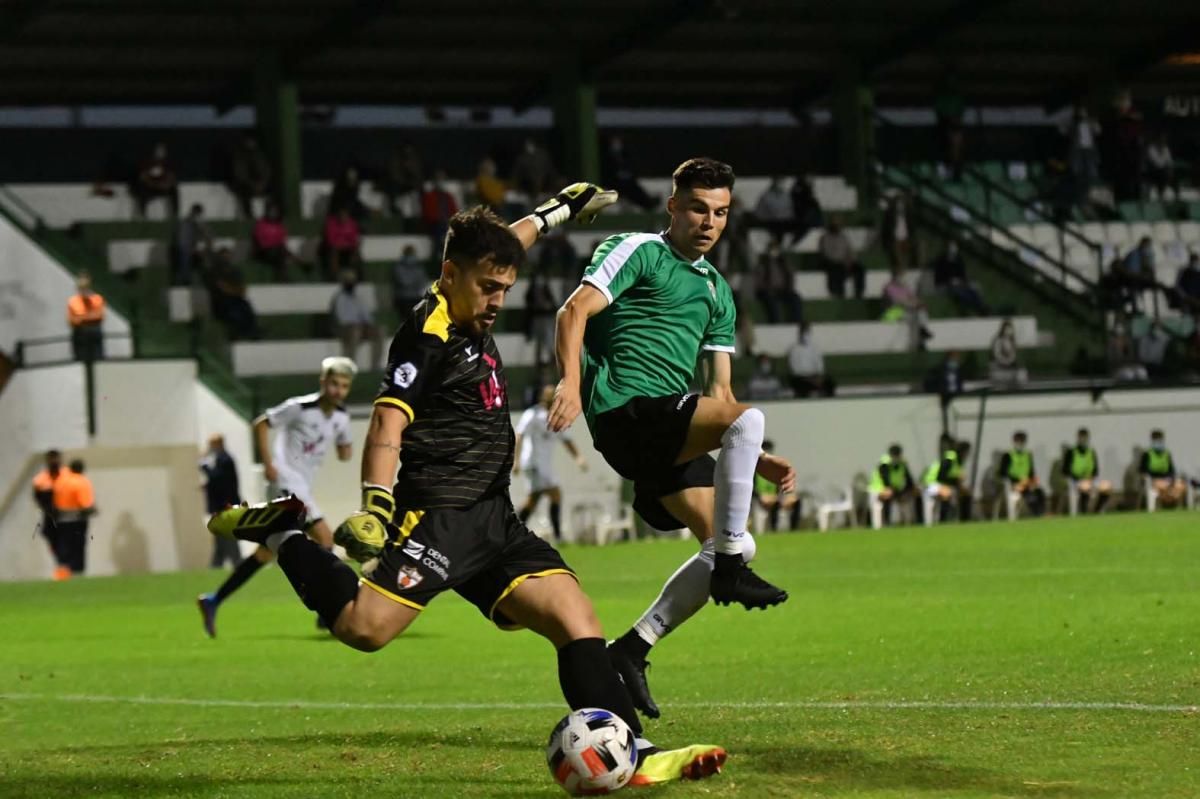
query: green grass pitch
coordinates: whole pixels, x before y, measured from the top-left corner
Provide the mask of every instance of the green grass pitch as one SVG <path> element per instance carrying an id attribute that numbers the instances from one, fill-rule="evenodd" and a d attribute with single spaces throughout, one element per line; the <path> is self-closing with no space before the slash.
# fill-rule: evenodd
<path id="1" fill-rule="evenodd" d="M 666 715 L 647 732 L 659 744 L 720 743 L 731 752 L 726 772 L 710 780 L 650 790 L 656 795 L 722 797 L 1200 797 L 1200 541 L 1196 516 L 1182 512 L 889 531 L 763 536 L 757 566 L 792 593 L 786 606 L 762 614 L 710 606 L 653 652 L 650 680 Z M 0 797 L 551 797 L 561 795 L 543 765 L 544 738 L 563 712 L 552 647 L 530 634 L 497 632 L 456 596 L 440 597 L 406 635 L 378 654 L 361 655 L 319 633 L 278 570 L 264 571 L 220 611 L 218 640 L 203 637 L 193 599 L 222 579 L 218 572 L 0 585 Z M 693 545 L 677 540 L 567 551 L 610 634 L 619 633 L 638 615 Z"/>

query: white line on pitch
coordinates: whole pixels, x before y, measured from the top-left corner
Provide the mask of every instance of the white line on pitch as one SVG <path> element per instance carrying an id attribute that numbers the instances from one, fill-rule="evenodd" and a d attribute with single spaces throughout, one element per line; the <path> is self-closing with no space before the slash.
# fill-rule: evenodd
<path id="1" fill-rule="evenodd" d="M 668 706 L 678 708 L 743 709 L 908 710 L 1001 710 L 1024 711 L 1055 710 L 1088 711 L 1124 711 L 1150 713 L 1200 713 L 1200 705 L 1153 704 L 1134 702 L 1052 701 L 1032 702 L 960 701 L 915 700 L 909 701 L 863 700 L 801 701 L 717 702 L 676 702 Z M 524 710 L 561 708 L 561 703 L 534 702 L 460 703 L 368 703 L 272 700 L 199 699 L 164 697 L 88 695 L 72 694 L 0 693 L 0 701 L 43 701 L 77 703 L 163 705 L 265 709 L 438 711 L 443 710 Z"/>

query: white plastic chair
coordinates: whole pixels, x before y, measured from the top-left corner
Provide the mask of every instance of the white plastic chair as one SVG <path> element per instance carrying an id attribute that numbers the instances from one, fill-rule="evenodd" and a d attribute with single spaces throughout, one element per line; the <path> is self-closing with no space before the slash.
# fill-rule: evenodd
<path id="1" fill-rule="evenodd" d="M 853 494 L 851 486 L 835 489 L 840 498 L 820 502 L 817 506 L 818 529 L 823 532 L 828 530 L 831 517 L 835 514 L 845 514 L 847 527 L 854 527 L 854 515 Z"/>

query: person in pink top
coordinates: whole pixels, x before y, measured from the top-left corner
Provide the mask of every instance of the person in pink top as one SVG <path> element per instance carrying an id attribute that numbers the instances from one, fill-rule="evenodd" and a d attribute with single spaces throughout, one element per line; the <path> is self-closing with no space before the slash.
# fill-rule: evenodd
<path id="1" fill-rule="evenodd" d="M 289 266 L 303 266 L 307 269 L 309 265 L 301 263 L 297 257 L 290 251 L 287 244 L 288 234 L 278 203 L 272 200 L 267 203 L 263 216 L 256 220 L 252 233 L 253 259 L 273 267 L 276 282 L 289 282 L 287 271 Z"/>
<path id="2" fill-rule="evenodd" d="M 885 310 L 883 318 L 887 321 L 907 321 L 910 332 L 910 344 L 913 349 L 926 350 L 926 343 L 933 335 L 928 326 L 929 320 L 926 306 L 906 280 L 904 266 L 892 266 L 891 278 L 884 288 L 883 295 Z"/>
<path id="3" fill-rule="evenodd" d="M 346 207 L 340 207 L 326 218 L 320 252 L 326 273 L 332 279 L 336 279 L 343 270 L 351 269 L 361 278 L 360 232 L 357 224 Z"/>

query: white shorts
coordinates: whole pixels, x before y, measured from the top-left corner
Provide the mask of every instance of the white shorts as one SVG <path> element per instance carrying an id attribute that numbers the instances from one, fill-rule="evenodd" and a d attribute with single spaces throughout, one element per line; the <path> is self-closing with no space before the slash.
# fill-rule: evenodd
<path id="1" fill-rule="evenodd" d="M 523 470 L 529 480 L 531 492 L 543 492 L 554 488 L 558 488 L 560 484 L 555 473 L 551 470 L 538 469 L 536 467 Z"/>
<path id="2" fill-rule="evenodd" d="M 311 525 L 323 518 L 323 514 L 315 502 L 310 487 L 298 480 L 294 479 L 289 480 L 281 473 L 278 480 L 268 484 L 268 499 L 274 499 L 293 494 L 303 502 L 306 508 L 307 524 Z"/>

